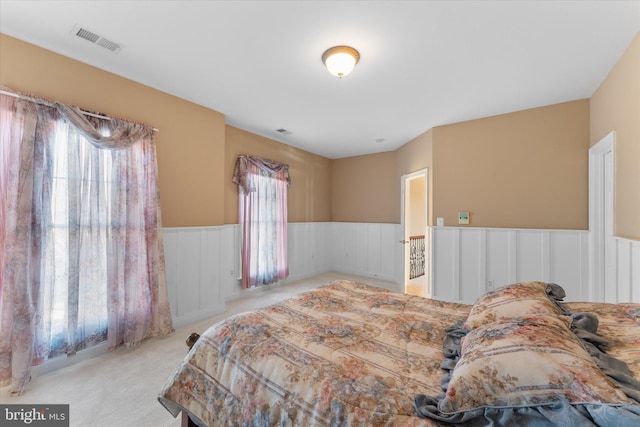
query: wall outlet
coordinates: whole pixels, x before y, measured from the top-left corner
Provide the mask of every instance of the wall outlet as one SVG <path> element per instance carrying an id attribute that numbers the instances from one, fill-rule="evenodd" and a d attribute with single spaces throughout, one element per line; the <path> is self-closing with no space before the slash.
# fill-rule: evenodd
<path id="1" fill-rule="evenodd" d="M 444 218 L 442 217 L 438 217 L 437 220 L 437 226 L 440 227 L 444 226 Z"/>
<path id="2" fill-rule="evenodd" d="M 490 280 L 488 282 L 487 280 L 487 285 L 486 287 L 487 291 L 490 291 L 494 289 L 494 281 Z"/>

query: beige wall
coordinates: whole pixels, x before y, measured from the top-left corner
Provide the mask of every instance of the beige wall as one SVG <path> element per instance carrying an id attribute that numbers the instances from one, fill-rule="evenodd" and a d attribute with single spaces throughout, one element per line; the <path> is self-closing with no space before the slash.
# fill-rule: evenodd
<path id="1" fill-rule="evenodd" d="M 640 33 L 638 33 L 622 56 L 590 99 L 554 105 L 430 129 L 396 151 L 397 161 L 397 177 L 425 168 L 429 168 L 429 224 L 433 225 L 436 217 L 445 217 L 445 225 L 457 225 L 457 211 L 470 210 L 471 226 L 566 229 L 588 229 L 588 148 L 612 130 L 616 130 L 615 231 L 617 236 L 640 240 Z M 356 156 L 348 162 L 367 170 Z M 385 203 L 400 203 L 398 195 L 393 194 Z M 348 198 L 334 198 L 334 204 L 351 202 Z M 361 210 L 373 209 L 373 203 Z M 394 222 L 400 223 L 399 213 Z"/>
<path id="2" fill-rule="evenodd" d="M 223 223 L 223 206 L 220 202 L 224 197 L 222 184 L 224 169 L 224 141 L 225 135 L 224 116 L 219 113 L 93 67 L 4 35 L 0 35 L 0 84 L 15 90 L 78 106 L 82 108 L 149 124 L 160 130 L 156 135 L 163 226 L 188 226 L 217 225 Z"/>
<path id="3" fill-rule="evenodd" d="M 425 208 L 426 204 L 425 195 L 425 180 L 424 176 L 423 176 L 409 180 L 408 184 L 409 190 L 409 219 L 408 223 L 410 236 L 415 236 L 424 235 L 426 223 Z"/>
<path id="4" fill-rule="evenodd" d="M 230 182 L 236 155 L 247 153 L 290 163 L 292 179 L 289 201 L 289 221 L 337 221 L 400 223 L 400 176 L 425 168 L 429 169 L 429 224 L 433 225 L 435 217 L 444 217 L 446 225 L 455 225 L 457 210 L 470 210 L 471 226 L 498 227 L 587 229 L 588 225 L 588 148 L 611 130 L 616 130 L 616 235 L 640 240 L 640 35 L 637 36 L 590 100 L 582 100 L 433 128 L 393 152 L 331 160 L 225 125 L 222 114 L 4 35 L 0 35 L 0 84 L 18 91 L 30 93 L 112 115 L 147 123 L 161 129 L 156 135 L 164 226 L 202 226 L 237 222 L 237 188 Z"/>
<path id="5" fill-rule="evenodd" d="M 247 154 L 279 161 L 288 164 L 291 181 L 288 196 L 288 222 L 326 222 L 331 220 L 331 160 L 302 150 L 297 149 L 234 127 L 226 126 L 226 141 L 224 183 L 225 195 L 224 201 L 225 211 L 225 223 L 238 223 L 238 194 L 237 185 L 232 182 L 232 178 L 237 157 L 242 154 Z"/>
<path id="6" fill-rule="evenodd" d="M 430 129 L 396 150 L 396 166 L 398 183 L 401 176 L 424 169 L 428 169 L 427 186 L 428 184 L 427 220 L 429 225 L 433 224 L 432 216 L 433 174 L 433 131 Z M 396 222 L 400 222 L 399 216 Z"/>
<path id="7" fill-rule="evenodd" d="M 400 223 L 400 200 L 401 176 L 407 174 L 427 168 L 429 169 L 429 199 L 431 199 L 432 153 L 432 131 L 428 130 L 394 152 L 390 152 L 339 159 L 333 160 L 332 189 L 332 221 Z M 381 218 L 375 221 L 371 218 Z"/>
<path id="8" fill-rule="evenodd" d="M 617 236 L 640 240 L 640 32 L 590 99 L 554 105 L 430 129 L 395 151 L 397 191 L 390 188 L 387 199 L 373 197 L 354 199 L 347 196 L 357 191 L 332 194 L 334 213 L 338 210 L 364 213 L 350 216 L 351 221 L 365 221 L 365 214 L 380 205 L 400 205 L 399 180 L 401 176 L 425 168 L 429 169 L 429 225 L 434 225 L 436 217 L 445 217 L 445 225 L 457 225 L 457 211 L 470 210 L 471 226 L 515 228 L 588 229 L 588 148 L 612 130 L 616 130 L 616 160 L 615 231 Z M 340 177 L 334 172 L 334 188 L 339 180 L 362 175 L 371 169 L 366 156 L 342 159 L 339 169 Z M 363 182 L 362 192 L 367 193 L 378 185 L 375 181 L 370 184 Z M 392 221 L 400 223 L 398 209 Z"/>
<path id="9" fill-rule="evenodd" d="M 439 127 L 433 129 L 433 217 L 444 217 L 445 225 L 457 225 L 457 213 L 462 210 L 470 212 L 470 226 L 487 227 L 560 229 L 588 229 L 588 159 L 589 137 L 589 100 L 580 100 Z"/>
<path id="10" fill-rule="evenodd" d="M 396 151 L 398 176 L 424 168 L 429 169 L 429 225 L 434 225 L 436 217 L 444 217 L 445 225 L 457 226 L 457 213 L 461 210 L 470 211 L 471 219 L 469 226 L 486 227 L 572 229 L 588 229 L 588 185 L 589 100 L 581 100 L 432 128 Z"/>
<path id="11" fill-rule="evenodd" d="M 387 152 L 333 160 L 331 191 L 332 207 L 332 221 L 342 222 L 398 223 L 400 208 L 400 181 L 396 174 L 396 156 L 394 152 Z"/>
<path id="12" fill-rule="evenodd" d="M 237 222 L 237 187 L 230 181 L 237 154 L 251 154 L 289 163 L 292 180 L 289 195 L 289 218 L 290 222 L 331 221 L 331 160 L 225 125 L 223 114 L 181 99 L 10 37 L 0 34 L 0 84 L 15 90 L 78 106 L 85 109 L 149 124 L 160 130 L 156 135 L 163 226 L 168 227 L 211 226 Z"/>
<path id="13" fill-rule="evenodd" d="M 615 148 L 615 161 L 614 232 L 617 236 L 640 240 L 640 31 L 603 82 L 592 96 L 590 108 L 590 144 L 594 145 L 611 131 L 616 131 Z"/>

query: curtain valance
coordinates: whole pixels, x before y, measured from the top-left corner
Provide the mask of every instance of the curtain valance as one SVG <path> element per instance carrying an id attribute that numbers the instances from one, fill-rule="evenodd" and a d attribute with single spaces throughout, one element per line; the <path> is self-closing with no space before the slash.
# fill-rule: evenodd
<path id="1" fill-rule="evenodd" d="M 288 187 L 291 183 L 288 169 L 289 165 L 275 161 L 248 155 L 240 155 L 237 160 L 233 177 L 233 182 L 238 184 L 240 193 L 255 192 L 255 186 L 250 183 L 253 182 L 249 179 L 249 175 L 258 171 L 264 172 L 275 178 L 286 182 Z"/>
<path id="2" fill-rule="evenodd" d="M 65 119 L 69 123 L 84 137 L 92 144 L 98 148 L 107 149 L 124 149 L 143 138 L 152 136 L 154 130 L 152 127 L 139 123 L 118 119 L 107 118 L 87 117 L 81 109 L 77 107 L 68 105 L 58 102 L 52 102 L 43 98 L 22 94 L 5 87 L 0 86 L 0 90 L 15 97 L 32 103 L 37 106 L 54 109 L 54 111 L 48 111 L 49 115 L 57 113 Z M 97 128 L 108 128 L 108 135 L 103 135 Z"/>
<path id="3" fill-rule="evenodd" d="M 153 133 L 153 129 L 147 126 L 141 124 L 119 120 L 99 120 L 102 124 L 106 124 L 110 132 L 107 136 L 101 134 L 97 129 L 95 125 L 97 120 L 91 120 L 85 116 L 79 108 L 55 102 L 53 105 L 64 118 L 75 127 L 76 130 L 95 146 L 99 148 L 114 149 L 121 149 L 126 148 L 143 138 L 149 136 Z"/>

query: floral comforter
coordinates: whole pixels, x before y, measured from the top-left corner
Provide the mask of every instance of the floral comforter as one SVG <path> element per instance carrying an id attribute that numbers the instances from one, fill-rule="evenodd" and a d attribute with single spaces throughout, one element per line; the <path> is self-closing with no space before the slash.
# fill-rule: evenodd
<path id="1" fill-rule="evenodd" d="M 267 425 L 433 426 L 439 423 L 417 417 L 413 395 L 420 393 L 438 394 L 442 391 L 440 365 L 443 359 L 442 346 L 445 328 L 467 317 L 470 306 L 421 298 L 347 281 L 338 281 L 262 309 L 231 317 L 213 326 L 202 335 L 162 391 L 159 400 L 176 417 L 182 409 L 188 411 L 193 421 L 204 426 Z"/>
<path id="2" fill-rule="evenodd" d="M 165 386 L 157 399 L 175 416 L 185 410 L 194 422 L 202 426 L 433 426 L 448 425 L 437 419 L 419 417 L 414 397 L 418 395 L 436 396 L 443 393 L 443 364 L 446 331 L 452 324 L 468 320 L 472 306 L 432 300 L 394 292 L 348 281 L 338 281 L 265 308 L 230 317 L 210 327 L 200 338 Z M 599 318 L 598 334 L 610 344 L 608 354 L 626 363 L 635 383 L 640 377 L 640 304 L 564 303 L 571 312 L 594 312 Z"/>

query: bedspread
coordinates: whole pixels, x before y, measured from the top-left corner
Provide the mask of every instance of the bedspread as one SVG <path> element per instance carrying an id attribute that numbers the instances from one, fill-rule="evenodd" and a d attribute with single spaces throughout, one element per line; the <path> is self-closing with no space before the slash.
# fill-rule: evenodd
<path id="1" fill-rule="evenodd" d="M 558 285 L 539 282 L 526 282 L 509 285 L 485 294 L 473 305 L 456 304 L 404 294 L 349 281 L 337 281 L 264 308 L 233 316 L 210 327 L 198 340 L 162 390 L 157 400 L 175 417 L 183 410 L 200 426 L 440 426 L 455 423 L 478 426 L 529 414 L 530 419 L 552 420 L 560 416 L 561 424 L 636 425 L 640 417 L 638 398 L 640 391 L 640 304 L 559 303 L 565 292 Z M 571 331 L 581 318 L 586 328 Z M 495 385 L 505 386 L 497 398 Z M 456 339 L 455 332 L 462 328 L 464 333 Z M 536 361 L 538 370 L 528 368 Z M 500 356 L 488 357 L 488 350 Z M 551 296 L 548 289 L 558 289 Z"/>
<path id="2" fill-rule="evenodd" d="M 338 281 L 262 309 L 231 317 L 209 328 L 198 341 L 162 391 L 159 400 L 175 417 L 184 408 L 195 422 L 202 425 L 345 425 L 434 426 L 440 423 L 417 417 L 412 396 L 418 393 L 441 393 L 442 346 L 445 328 L 455 322 L 465 320 L 471 306 L 427 299 L 389 291 L 354 282 Z"/>

